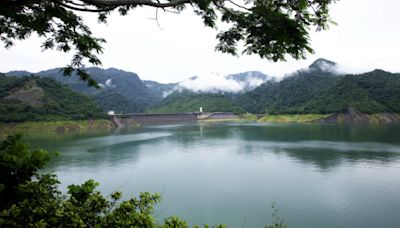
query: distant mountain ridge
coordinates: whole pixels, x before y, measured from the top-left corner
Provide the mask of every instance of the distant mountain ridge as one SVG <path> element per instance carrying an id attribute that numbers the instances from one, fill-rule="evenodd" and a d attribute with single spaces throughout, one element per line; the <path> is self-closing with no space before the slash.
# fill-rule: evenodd
<path id="1" fill-rule="evenodd" d="M 144 112 L 150 108 L 161 104 L 162 100 L 174 92 L 181 92 L 189 90 L 180 83 L 161 83 L 149 80 L 141 80 L 137 74 L 113 68 L 103 69 L 95 67 L 85 69 L 100 84 L 101 90 L 87 86 L 85 82 L 79 80 L 75 72 L 69 78 L 62 75 L 61 68 L 50 69 L 38 72 L 34 74 L 26 71 L 10 71 L 5 75 L 20 77 L 30 75 L 36 75 L 42 77 L 50 77 L 63 84 L 67 85 L 73 90 L 84 94 L 90 97 L 106 111 L 113 110 L 117 112 L 132 113 Z M 248 91 L 267 80 L 268 76 L 259 72 L 254 71 L 230 75 L 223 77 L 231 82 L 236 82 L 241 91 Z M 188 79 L 195 83 L 200 78 L 195 76 Z M 217 89 L 215 92 L 219 93 L 225 91 Z M 208 94 L 210 92 L 199 92 Z"/>
<path id="2" fill-rule="evenodd" d="M 270 77 L 265 74 L 258 71 L 250 71 L 246 72 L 234 74 L 231 74 L 224 77 L 231 80 L 233 80 L 239 83 L 243 89 L 243 92 L 254 90 L 257 87 L 264 83 L 268 80 L 274 79 Z"/>
<path id="3" fill-rule="evenodd" d="M 341 74 L 336 69 L 336 63 L 323 59 L 318 59 L 306 69 L 300 70 L 290 75 L 278 82 L 270 81 L 261 85 L 254 90 L 243 94 L 236 99 L 236 103 L 247 111 L 255 113 L 284 114 L 314 114 L 345 113 L 350 107 L 364 113 L 400 112 L 400 78 L 399 74 L 394 74 L 380 70 L 376 70 L 372 72 L 357 75 Z"/>
<path id="4" fill-rule="evenodd" d="M 198 93 L 202 93 L 206 94 L 213 93 L 218 94 L 222 93 L 233 94 L 237 94 L 252 90 L 268 80 L 271 80 L 272 78 L 258 71 L 249 71 L 247 72 L 227 75 L 223 77 L 215 74 L 215 78 L 206 78 L 198 76 L 194 76 L 180 82 L 174 83 L 170 83 L 164 84 L 153 81 L 143 80 L 146 86 L 160 97 L 165 98 L 171 94 L 176 93 L 176 92 L 181 93 L 187 91 Z"/>
<path id="5" fill-rule="evenodd" d="M 86 83 L 77 80 L 77 77 L 64 77 L 58 68 L 39 72 L 35 74 L 44 77 L 51 77 L 78 92 L 88 95 L 105 110 L 111 110 L 128 113 L 153 111 L 158 112 L 164 111 L 169 112 L 194 111 L 203 106 L 212 111 L 227 111 L 274 114 L 316 114 L 343 113 L 350 109 L 365 113 L 400 112 L 400 75 L 380 70 L 357 75 L 344 74 L 339 71 L 337 63 L 324 59 L 317 59 L 308 68 L 299 70 L 287 75 L 281 81 L 257 71 L 252 71 L 229 75 L 212 77 L 210 82 L 199 76 L 191 77 L 184 81 L 176 83 L 161 83 L 154 81 L 140 79 L 137 74 L 116 69 L 87 68 L 88 73 L 92 75 L 102 88 L 101 90 L 86 87 Z M 6 74 L 8 75 L 23 76 L 31 73 L 24 71 L 14 71 Z M 212 107 L 212 103 L 218 107 Z"/>
<path id="6" fill-rule="evenodd" d="M 104 69 L 93 67 L 91 68 L 87 68 L 87 72 L 97 81 L 101 88 L 100 90 L 92 87 L 88 87 L 85 82 L 79 80 L 75 73 L 70 77 L 64 77 L 59 68 L 43 71 L 33 74 L 42 77 L 49 77 L 54 79 L 63 84 L 68 85 L 71 89 L 89 96 L 99 104 L 105 111 L 110 110 L 114 110 L 118 112 L 142 112 L 162 100 L 154 94 L 147 87 L 140 79 L 137 74 L 120 70 L 114 68 Z M 31 73 L 24 71 L 13 71 L 6 74 L 12 76 L 19 76 L 30 75 Z"/>

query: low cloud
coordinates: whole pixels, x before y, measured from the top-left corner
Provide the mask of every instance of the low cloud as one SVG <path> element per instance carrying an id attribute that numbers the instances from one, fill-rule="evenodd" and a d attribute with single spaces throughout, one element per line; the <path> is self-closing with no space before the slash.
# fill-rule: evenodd
<path id="1" fill-rule="evenodd" d="M 353 67 L 349 67 L 343 64 L 337 64 L 339 63 L 332 64 L 328 62 L 320 61 L 317 65 L 311 66 L 307 68 L 300 69 L 294 72 L 287 74 L 285 74 L 283 78 L 291 77 L 296 76 L 303 73 L 308 73 L 316 70 L 336 75 L 355 74 L 365 73 L 366 71 L 363 69 L 358 69 Z"/>
<path id="2" fill-rule="evenodd" d="M 116 88 L 116 85 L 112 84 L 112 79 L 107 79 L 105 83 L 106 86 L 109 87 Z"/>
<path id="3" fill-rule="evenodd" d="M 243 88 L 247 86 L 253 88 L 257 87 L 265 82 L 264 80 L 256 78 L 252 78 L 246 82 L 240 82 L 240 84 L 242 87 Z"/>
<path id="4" fill-rule="evenodd" d="M 360 74 L 368 72 L 374 70 L 372 69 L 368 69 L 368 70 L 363 68 L 351 67 L 347 65 L 343 64 L 337 64 L 336 69 L 338 73 L 339 74 L 343 75 L 348 74 Z"/>
<path id="5" fill-rule="evenodd" d="M 112 79 L 107 79 L 105 83 L 106 86 L 112 86 Z"/>
<path id="6" fill-rule="evenodd" d="M 210 93 L 227 92 L 231 92 L 235 93 L 240 92 L 244 89 L 240 83 L 234 80 L 221 76 L 215 72 L 210 74 L 196 77 L 180 82 L 177 87 L 177 90 L 181 89 L 185 89 L 190 90 L 194 92 L 205 92 Z"/>

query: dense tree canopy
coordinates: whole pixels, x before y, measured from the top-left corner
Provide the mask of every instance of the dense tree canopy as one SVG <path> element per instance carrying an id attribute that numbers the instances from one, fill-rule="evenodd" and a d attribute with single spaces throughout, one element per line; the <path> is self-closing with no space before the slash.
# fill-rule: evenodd
<path id="1" fill-rule="evenodd" d="M 97 83 L 83 69 L 85 62 L 96 66 L 101 64 L 98 54 L 102 53 L 102 44 L 105 39 L 93 37 L 89 27 L 85 25 L 83 18 L 75 13 L 79 11 L 97 13 L 100 22 L 106 22 L 108 15 L 114 11 L 118 11 L 121 15 L 125 15 L 134 8 L 147 6 L 168 11 L 174 11 L 178 13 L 189 7 L 203 19 L 205 26 L 216 28 L 217 20 L 230 24 L 227 30 L 219 31 L 217 38 L 219 42 L 216 47 L 217 51 L 237 55 L 240 51 L 244 54 L 258 54 L 260 57 L 275 61 L 282 60 L 288 55 L 296 59 L 305 58 L 305 53 L 314 51 L 310 48 L 309 31 L 314 26 L 317 30 L 326 29 L 330 22 L 328 6 L 336 0 L 247 0 L 243 1 L 227 0 L 18 0 L 1 0 L 0 5 L 0 39 L 6 47 L 11 47 L 15 40 L 22 40 L 28 38 L 33 32 L 44 39 L 42 49 L 55 49 L 65 52 L 73 51 L 74 55 L 70 64 L 64 68 L 64 74 L 70 75 L 73 70 L 77 71 L 79 77 L 95 87 Z M 237 50 L 238 43 L 243 43 L 243 50 Z"/>

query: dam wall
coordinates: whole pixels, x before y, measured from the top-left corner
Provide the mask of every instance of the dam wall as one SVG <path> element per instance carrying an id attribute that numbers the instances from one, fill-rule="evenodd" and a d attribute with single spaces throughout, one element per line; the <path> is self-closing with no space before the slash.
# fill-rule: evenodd
<path id="1" fill-rule="evenodd" d="M 211 113 L 211 115 L 209 115 L 207 119 L 213 119 L 217 120 L 219 119 L 223 120 L 221 119 L 235 119 L 239 117 L 233 113 L 229 112 L 217 112 L 215 113 Z"/>
<path id="2" fill-rule="evenodd" d="M 139 114 L 117 115 L 112 115 L 111 118 L 114 123 L 118 128 L 125 127 L 132 127 L 136 125 L 152 125 L 165 124 L 188 123 L 193 123 L 197 122 L 197 113 L 179 113 L 177 114 Z"/>
<path id="3" fill-rule="evenodd" d="M 192 113 L 185 113 L 163 114 L 118 114 L 110 115 L 111 119 L 117 128 L 121 128 L 132 127 L 139 125 L 153 125 L 166 124 L 189 123 L 195 123 L 199 120 L 226 119 L 232 119 L 238 117 L 232 113 L 227 112 L 209 113 L 198 113 L 194 112 Z"/>

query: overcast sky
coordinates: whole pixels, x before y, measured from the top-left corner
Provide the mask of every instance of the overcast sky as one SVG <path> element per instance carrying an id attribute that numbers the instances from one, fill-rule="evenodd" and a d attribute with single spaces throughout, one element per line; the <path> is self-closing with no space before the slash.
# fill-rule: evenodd
<path id="1" fill-rule="evenodd" d="M 337 62 L 349 72 L 361 72 L 378 68 L 393 72 L 400 72 L 400 15 L 398 11 L 400 7 L 400 0 L 342 0 L 331 7 L 331 16 L 339 25 L 331 26 L 330 30 L 321 32 L 311 32 L 312 46 L 315 51 L 314 55 L 309 54 L 306 60 L 298 61 L 288 58 L 288 62 L 280 62 L 276 63 L 261 59 L 257 56 L 245 56 L 235 57 L 225 54 L 214 52 L 214 47 L 217 42 L 215 38 L 217 31 L 204 27 L 200 18 L 188 10 L 179 15 L 159 12 L 159 27 L 154 19 L 156 10 L 149 8 L 144 8 L 131 11 L 129 16 L 122 17 L 117 15 L 111 16 L 107 25 L 97 23 L 95 15 L 84 15 L 85 20 L 95 35 L 105 38 L 107 42 L 104 47 L 104 54 L 100 56 L 105 68 L 113 67 L 137 73 L 142 79 L 154 80 L 162 82 L 173 82 L 180 81 L 195 75 L 217 74 L 224 75 L 254 70 L 278 77 L 309 65 L 316 59 L 322 57 Z M 65 66 L 70 60 L 70 55 L 55 51 L 48 51 L 42 52 L 40 46 L 41 40 L 33 36 L 27 40 L 16 42 L 16 46 L 9 49 L 0 48 L 0 72 L 5 72 L 13 70 L 27 70 L 33 72 L 52 68 Z"/>

